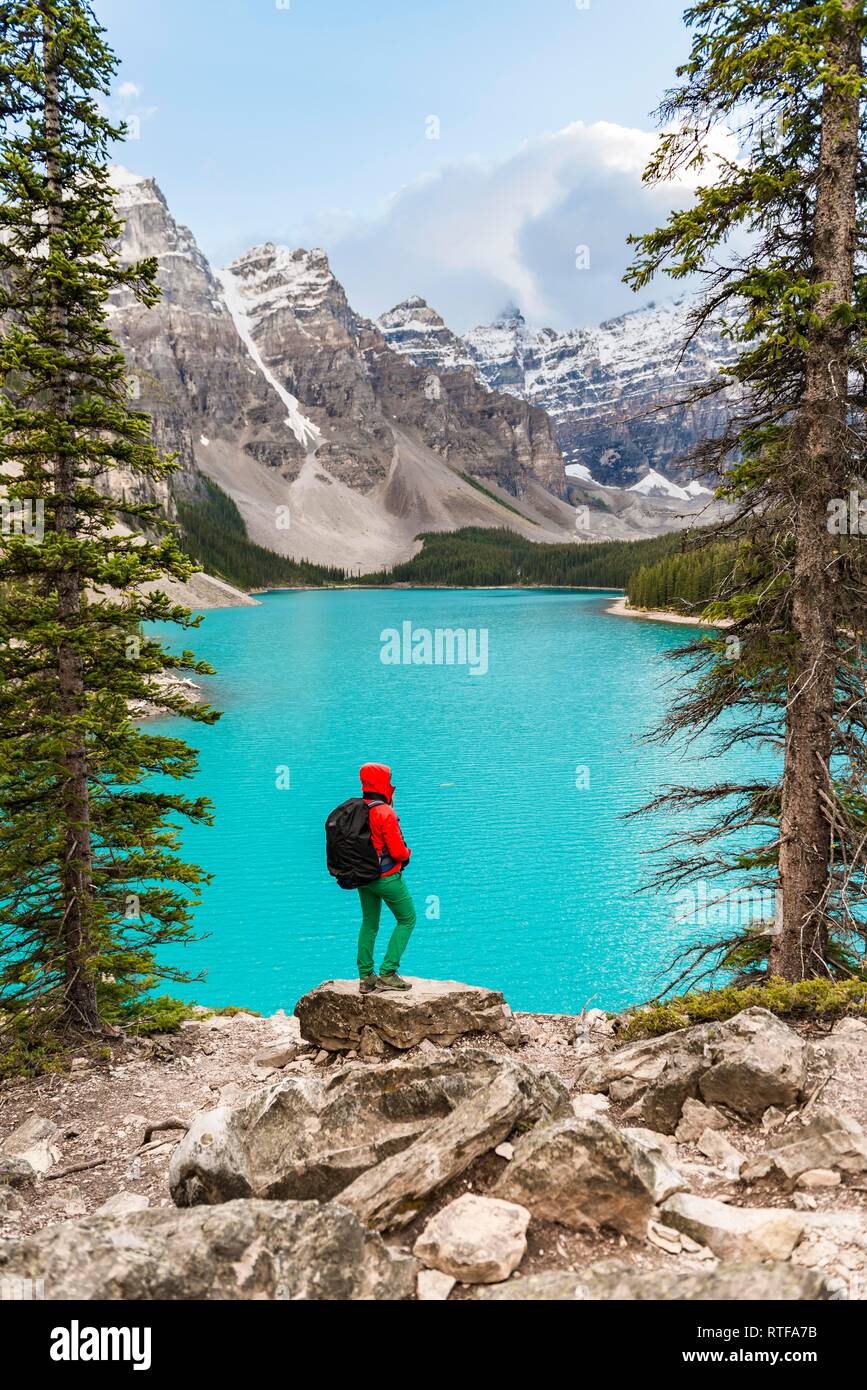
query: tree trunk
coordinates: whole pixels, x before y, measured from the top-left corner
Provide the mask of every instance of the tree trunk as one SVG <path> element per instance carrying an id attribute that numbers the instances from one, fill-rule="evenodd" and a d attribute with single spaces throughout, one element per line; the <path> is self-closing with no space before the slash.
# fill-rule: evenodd
<path id="1" fill-rule="evenodd" d="M 830 764 L 836 668 L 836 624 L 834 594 L 834 542 L 828 526 L 828 501 L 847 495 L 846 445 L 847 375 L 850 330 L 845 323 L 827 321 L 832 306 L 851 303 L 854 269 L 859 118 L 859 95 L 841 91 L 828 80 L 823 93 L 813 238 L 813 280 L 825 284 L 816 306 L 823 323 L 811 333 L 805 364 L 805 387 L 794 422 L 788 463 L 794 504 L 793 623 L 796 646 L 787 700 L 779 869 L 781 908 L 769 961 L 770 972 L 792 981 L 827 972 L 827 899 L 831 850 L 831 824 L 822 793 L 831 793 Z M 863 0 L 846 0 L 838 31 L 829 45 L 830 64 L 837 74 L 861 71 L 859 24 Z"/>
<path id="2" fill-rule="evenodd" d="M 75 643 L 82 602 L 82 579 L 76 567 L 65 567 L 56 572 L 57 621 L 71 640 L 60 642 L 58 650 L 58 707 L 65 726 L 66 748 L 64 753 L 61 804 L 64 861 L 61 871 L 63 914 L 61 929 L 64 958 L 64 1017 L 71 1026 L 95 1031 L 99 1026 L 91 933 L 92 903 L 93 899 L 88 775 L 83 718 L 85 710 L 83 658 Z M 61 245 L 64 212 L 60 151 L 61 129 L 56 59 L 50 15 L 43 11 L 43 64 L 45 80 L 44 123 L 48 199 L 47 232 L 49 255 Z M 54 467 L 55 525 L 58 535 L 73 538 L 77 535 L 76 491 L 77 475 L 75 457 L 58 451 Z M 62 371 L 50 388 L 56 418 L 65 419 L 70 395 Z M 53 323 L 58 333 L 58 346 L 64 343 L 67 316 L 59 295 L 52 309 Z"/>

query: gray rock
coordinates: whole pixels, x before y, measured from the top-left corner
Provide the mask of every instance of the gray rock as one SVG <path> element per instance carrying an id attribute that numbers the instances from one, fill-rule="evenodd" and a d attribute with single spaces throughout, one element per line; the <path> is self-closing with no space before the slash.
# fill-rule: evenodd
<path id="1" fill-rule="evenodd" d="M 394 1055 L 394 1050 L 372 1027 L 365 1025 L 361 1029 L 357 1051 L 357 1055 L 365 1060 L 379 1060 Z M 327 1057 L 328 1053 L 323 1049 L 321 1056 Z"/>
<path id="2" fill-rule="evenodd" d="M 526 1233 L 531 1214 L 522 1206 L 495 1198 L 466 1193 L 443 1208 L 429 1221 L 413 1247 L 413 1253 L 423 1264 L 465 1283 L 494 1283 L 506 1279 L 520 1264 L 527 1247 Z"/>
<path id="3" fill-rule="evenodd" d="M 341 1201 L 358 1213 L 373 1229 L 387 1229 L 408 1224 L 423 1206 L 429 1194 L 465 1170 L 478 1156 L 495 1148 L 517 1127 L 528 1127 L 550 1116 L 567 1115 L 569 1108 L 568 1095 L 560 1082 L 549 1073 L 536 1071 L 506 1058 L 490 1080 L 444 1118 L 431 1126 L 409 1147 L 363 1174 L 341 1193 Z"/>
<path id="4" fill-rule="evenodd" d="M 867 1058 L 867 1024 L 863 1019 L 845 1018 L 835 1024 L 830 1034 L 810 1040 L 809 1046 L 817 1081 L 832 1071 L 845 1067 L 862 1066 Z"/>
<path id="5" fill-rule="evenodd" d="M 125 1215 L 138 1211 L 146 1210 L 151 1204 L 148 1195 L 132 1193 L 127 1191 L 120 1191 L 109 1198 L 96 1209 L 95 1215 Z"/>
<path id="6" fill-rule="evenodd" d="M 730 1176 L 734 1178 L 738 1176 L 745 1161 L 745 1155 L 740 1151 L 719 1131 L 708 1128 L 700 1136 L 697 1142 L 698 1149 L 715 1165 L 721 1168 Z"/>
<path id="7" fill-rule="evenodd" d="M 501 992 L 450 981 L 424 980 L 407 977 L 413 987 L 408 992 L 378 991 L 363 995 L 359 993 L 357 980 L 337 980 L 325 982 L 299 1000 L 296 1009 L 303 1037 L 320 1048 L 335 1051 L 359 1048 L 367 1028 L 385 1043 L 402 1050 L 417 1047 L 425 1038 L 437 1044 L 447 1044 L 467 1033 L 487 1033 L 511 1041 L 517 1040 L 517 1026 Z"/>
<path id="8" fill-rule="evenodd" d="M 682 1050 L 671 1052 L 658 1079 L 639 1096 L 624 1114 L 624 1119 L 633 1125 L 645 1126 L 669 1134 L 676 1131 L 685 1102 L 696 1094 L 701 1074 L 706 1064 L 702 1056 Z"/>
<path id="9" fill-rule="evenodd" d="M 687 1186 L 686 1180 L 666 1163 L 662 1156 L 640 1145 L 602 1117 L 579 1118 L 572 1116 L 540 1125 L 517 1142 L 514 1158 L 492 1189 L 492 1194 L 524 1205 L 536 1216 L 579 1230 L 606 1226 L 641 1239 L 657 1202 Z"/>
<path id="10" fill-rule="evenodd" d="M 0 1241 L 0 1278 L 43 1279 L 48 1300 L 218 1300 L 279 1299 L 354 1300 L 411 1298 L 415 1292 L 417 1264 L 410 1256 L 388 1249 L 377 1235 L 367 1231 L 354 1215 L 336 1204 L 244 1200 L 192 1211 L 158 1208 L 120 1217 L 94 1216 L 53 1226 L 21 1242 Z"/>
<path id="11" fill-rule="evenodd" d="M 612 1267 L 616 1262 L 607 1262 L 578 1272 L 548 1272 L 510 1281 L 499 1287 L 477 1291 L 476 1298 L 500 1301 L 545 1301 L 549 1300 L 614 1301 L 827 1301 L 839 1297 L 826 1280 L 815 1273 L 786 1263 L 754 1264 L 723 1263 L 702 1271 L 660 1270 L 640 1272 L 626 1266 Z"/>
<path id="12" fill-rule="evenodd" d="M 169 1175 L 172 1197 L 178 1206 L 220 1202 L 239 1197 L 258 1197 L 326 1200 L 335 1197 L 366 1171 L 410 1146 L 420 1135 L 501 1073 L 503 1062 L 475 1051 L 456 1055 L 444 1052 L 433 1059 L 417 1055 L 375 1068 L 362 1066 L 293 1074 L 250 1092 L 237 1107 L 222 1107 L 197 1115 L 172 1157 Z"/>
<path id="13" fill-rule="evenodd" d="M 752 1007 L 723 1023 L 709 1023 L 613 1050 L 586 1063 L 578 1077 L 582 1090 L 607 1093 L 632 1103 L 625 1117 L 630 1123 L 672 1134 L 677 1127 L 687 1099 L 700 1099 L 708 1105 L 722 1105 L 748 1120 L 758 1120 L 769 1106 L 790 1107 L 803 1098 L 807 1079 L 808 1052 L 801 1037 L 767 1010 Z"/>
<path id="14" fill-rule="evenodd" d="M 831 1032 L 835 1035 L 845 1034 L 857 1037 L 867 1046 L 867 1021 L 861 1018 L 847 1017 L 836 1022 Z"/>
<path id="15" fill-rule="evenodd" d="M 303 1042 L 290 1037 L 276 1041 L 254 1057 L 254 1064 L 258 1067 L 263 1068 L 280 1069 L 296 1059 L 303 1047 Z"/>
<path id="16" fill-rule="evenodd" d="M 677 1193 L 661 1204 L 661 1212 L 665 1223 L 683 1232 L 710 1249 L 722 1260 L 787 1260 L 804 1232 L 804 1218 L 801 1213 L 783 1208 L 738 1208 L 716 1200 L 687 1193 Z"/>
<path id="17" fill-rule="evenodd" d="M 675 1132 L 675 1137 L 678 1143 L 695 1143 L 707 1129 L 718 1130 L 725 1129 L 729 1123 L 725 1116 L 715 1108 L 706 1105 L 700 1100 L 688 1098 L 683 1103 L 680 1119 Z"/>
<path id="18" fill-rule="evenodd" d="M 856 1176 L 867 1172 L 867 1135 L 853 1118 L 829 1106 L 817 1106 L 807 1113 L 795 1117 L 770 1137 L 766 1153 L 777 1172 L 789 1180 L 795 1180 L 809 1170 L 830 1169 L 848 1176 Z"/>
<path id="19" fill-rule="evenodd" d="M 646 1237 L 648 1242 L 663 1250 L 667 1253 L 676 1255 L 681 1253 L 683 1249 L 683 1237 L 680 1232 L 651 1219 L 648 1223 Z"/>
<path id="20" fill-rule="evenodd" d="M 835 1187 L 841 1184 L 841 1175 L 838 1170 L 826 1169 L 810 1169 L 800 1174 L 798 1180 L 798 1187 L 807 1190 L 815 1190 Z"/>
<path id="21" fill-rule="evenodd" d="M 765 1154 L 758 1154 L 747 1160 L 741 1167 L 739 1176 L 742 1181 L 747 1183 L 760 1181 L 768 1177 L 772 1174 L 774 1167 L 772 1160 Z"/>
<path id="22" fill-rule="evenodd" d="M 417 1276 L 417 1297 L 419 1301 L 443 1301 L 447 1300 L 456 1283 L 454 1278 L 436 1269 L 422 1269 Z"/>
<path id="23" fill-rule="evenodd" d="M 573 1113 L 579 1118 L 583 1118 L 595 1115 L 603 1114 L 609 1110 L 610 1106 L 609 1099 L 605 1095 L 590 1093 L 583 1093 L 573 1097 L 572 1102 Z"/>
<path id="24" fill-rule="evenodd" d="M 780 1127 L 786 1122 L 787 1116 L 786 1111 L 774 1106 L 770 1106 L 763 1114 L 761 1120 L 762 1127 L 766 1132 L 770 1132 Z"/>
<path id="25" fill-rule="evenodd" d="M 723 1105 L 747 1119 L 758 1120 L 769 1106 L 790 1107 L 802 1099 L 807 1076 L 807 1048 L 800 1035 L 769 1011 L 751 1007 L 720 1026 L 720 1034 L 711 1043 L 713 1065 L 700 1077 L 700 1096 L 709 1104 Z"/>
<path id="26" fill-rule="evenodd" d="M 20 1188 L 31 1184 L 35 1177 L 35 1171 L 28 1161 L 15 1155 L 0 1152 L 0 1184 L 14 1188 Z"/>
<path id="27" fill-rule="evenodd" d="M 61 1135 L 61 1128 L 55 1122 L 34 1114 L 21 1124 L 5 1138 L 0 1145 L 1 1153 L 23 1160 L 34 1172 L 41 1173 L 48 1171 L 58 1160 L 60 1152 L 57 1142 Z"/>

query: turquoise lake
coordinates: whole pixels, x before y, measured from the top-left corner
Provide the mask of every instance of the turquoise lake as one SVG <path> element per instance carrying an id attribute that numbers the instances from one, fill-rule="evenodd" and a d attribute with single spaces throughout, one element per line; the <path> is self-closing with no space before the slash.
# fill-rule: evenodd
<path id="1" fill-rule="evenodd" d="M 646 854 L 667 835 L 661 818 L 622 819 L 667 783 L 737 772 L 736 758 L 718 765 L 640 741 L 666 708 L 673 671 L 664 654 L 683 643 L 689 629 L 609 615 L 613 594 L 516 590 L 361 590 L 271 593 L 256 607 L 210 611 L 190 643 L 219 673 L 205 682 L 209 697 L 225 714 L 212 729 L 164 719 L 158 728 L 179 733 L 200 748 L 200 771 L 191 788 L 214 801 L 217 824 L 184 830 L 187 853 L 215 876 L 196 918 L 207 938 L 184 950 L 179 962 L 207 979 L 180 992 L 207 1004 L 291 1011 L 298 997 L 325 978 L 354 976 L 359 900 L 333 883 L 324 865 L 324 823 L 330 808 L 358 791 L 357 768 L 367 760 L 391 764 L 402 831 L 415 852 L 407 874 L 419 919 L 401 968 L 406 974 L 464 980 L 501 989 L 517 1009 L 559 1012 L 590 1006 L 617 1008 L 654 994 L 676 949 L 697 935 L 670 899 L 635 891 L 651 868 Z M 415 630 L 486 629 L 488 672 L 474 676 L 467 665 L 384 664 L 381 634 L 407 623 Z M 381 957 L 392 919 L 385 909 L 376 959 Z"/>

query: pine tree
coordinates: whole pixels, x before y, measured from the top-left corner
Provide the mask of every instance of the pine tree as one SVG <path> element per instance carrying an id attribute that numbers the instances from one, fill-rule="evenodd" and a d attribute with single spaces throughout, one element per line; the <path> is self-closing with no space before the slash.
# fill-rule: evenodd
<path id="1" fill-rule="evenodd" d="M 0 387 L 0 474 L 4 496 L 0 562 L 0 982 L 6 1020 L 35 1017 L 44 1025 L 91 1031 L 130 1012 L 139 996 L 161 978 L 191 978 L 157 959 L 158 948 L 192 937 L 191 909 L 206 875 L 177 858 L 179 820 L 208 821 L 209 802 L 180 796 L 171 785 L 195 771 L 195 753 L 178 739 L 141 731 L 130 722 L 128 700 L 153 698 L 155 678 L 169 669 L 207 672 L 189 651 L 170 657 L 142 626 L 161 619 L 189 629 L 198 621 L 159 590 L 162 578 L 185 580 L 193 570 L 156 503 L 124 504 L 123 520 L 110 493 L 112 468 L 143 479 L 155 500 L 164 495 L 174 463 L 151 446 L 149 419 L 131 406 L 125 364 L 107 325 L 108 296 L 122 290 L 150 306 L 158 296 L 155 261 L 122 267 L 116 246 L 120 231 L 108 175 L 108 145 L 123 135 L 101 111 L 117 65 L 86 0 L 22 0 L 4 5 L 0 17 Z M 216 712 L 168 692 L 160 700 L 177 714 L 212 723 Z"/>
<path id="2" fill-rule="evenodd" d="M 863 896 L 867 829 L 864 677 L 865 571 L 860 538 L 834 534 L 828 515 L 860 485 L 865 445 L 865 194 L 862 51 L 866 26 L 863 0 L 700 0 L 685 16 L 695 32 L 691 54 L 661 110 L 668 127 L 645 177 L 655 183 L 685 169 L 707 169 L 710 132 L 724 125 L 738 138 L 738 157 L 724 157 L 690 208 L 674 213 L 664 227 L 634 240 L 639 249 L 628 277 L 637 289 L 661 269 L 676 278 L 702 274 L 707 287 L 693 327 L 719 320 L 738 350 L 736 363 L 702 393 L 733 387 L 735 407 L 730 429 L 698 450 L 696 462 L 720 475 L 720 493 L 735 509 L 723 532 L 738 539 L 737 563 L 724 578 L 710 613 L 733 621 L 729 634 L 688 647 L 697 679 L 690 695 L 673 709 L 665 735 L 717 724 L 723 748 L 742 741 L 777 742 L 783 762 L 782 781 L 705 789 L 675 788 L 662 800 L 668 807 L 725 804 L 716 832 L 737 832 L 736 843 L 712 855 L 709 831 L 686 840 L 702 852 L 669 865 L 673 878 L 751 868 L 764 886 L 778 886 L 780 906 L 766 945 L 770 971 L 792 981 L 863 961 L 864 922 L 856 907 Z"/>

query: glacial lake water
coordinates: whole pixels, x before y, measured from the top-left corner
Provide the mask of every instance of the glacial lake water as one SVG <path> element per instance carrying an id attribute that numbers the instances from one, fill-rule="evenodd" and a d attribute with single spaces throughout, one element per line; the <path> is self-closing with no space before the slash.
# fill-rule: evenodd
<path id="1" fill-rule="evenodd" d="M 680 900 L 637 892 L 651 865 L 647 855 L 669 830 L 660 818 L 622 819 L 668 783 L 756 772 L 754 753 L 712 761 L 641 741 L 665 708 L 674 671 L 664 654 L 684 642 L 688 628 L 609 615 L 611 593 L 520 590 L 362 590 L 270 593 L 256 607 L 210 611 L 189 643 L 218 670 L 206 683 L 209 697 L 225 714 L 211 729 L 168 718 L 157 727 L 181 734 L 200 749 L 200 771 L 187 789 L 207 795 L 215 805 L 216 825 L 184 829 L 185 851 L 215 876 L 195 920 L 206 937 L 175 956 L 188 970 L 206 970 L 206 980 L 177 992 L 214 1006 L 232 1003 L 265 1012 L 293 1008 L 298 997 L 325 978 L 354 976 L 358 895 L 338 888 L 325 868 L 324 824 L 328 811 L 358 790 L 357 769 L 366 760 L 390 763 L 397 788 L 395 805 L 414 856 L 406 875 L 419 916 L 402 968 L 405 974 L 464 980 L 501 989 L 515 1009 L 558 1012 L 593 1006 L 616 1009 L 654 994 L 675 951 L 698 934 Z M 391 664 L 382 655 L 400 656 L 406 625 L 421 635 L 451 628 L 487 633 L 487 671 L 457 664 Z M 383 951 L 392 918 L 384 908 L 376 961 Z M 177 633 L 168 629 L 169 646 L 181 647 Z"/>

